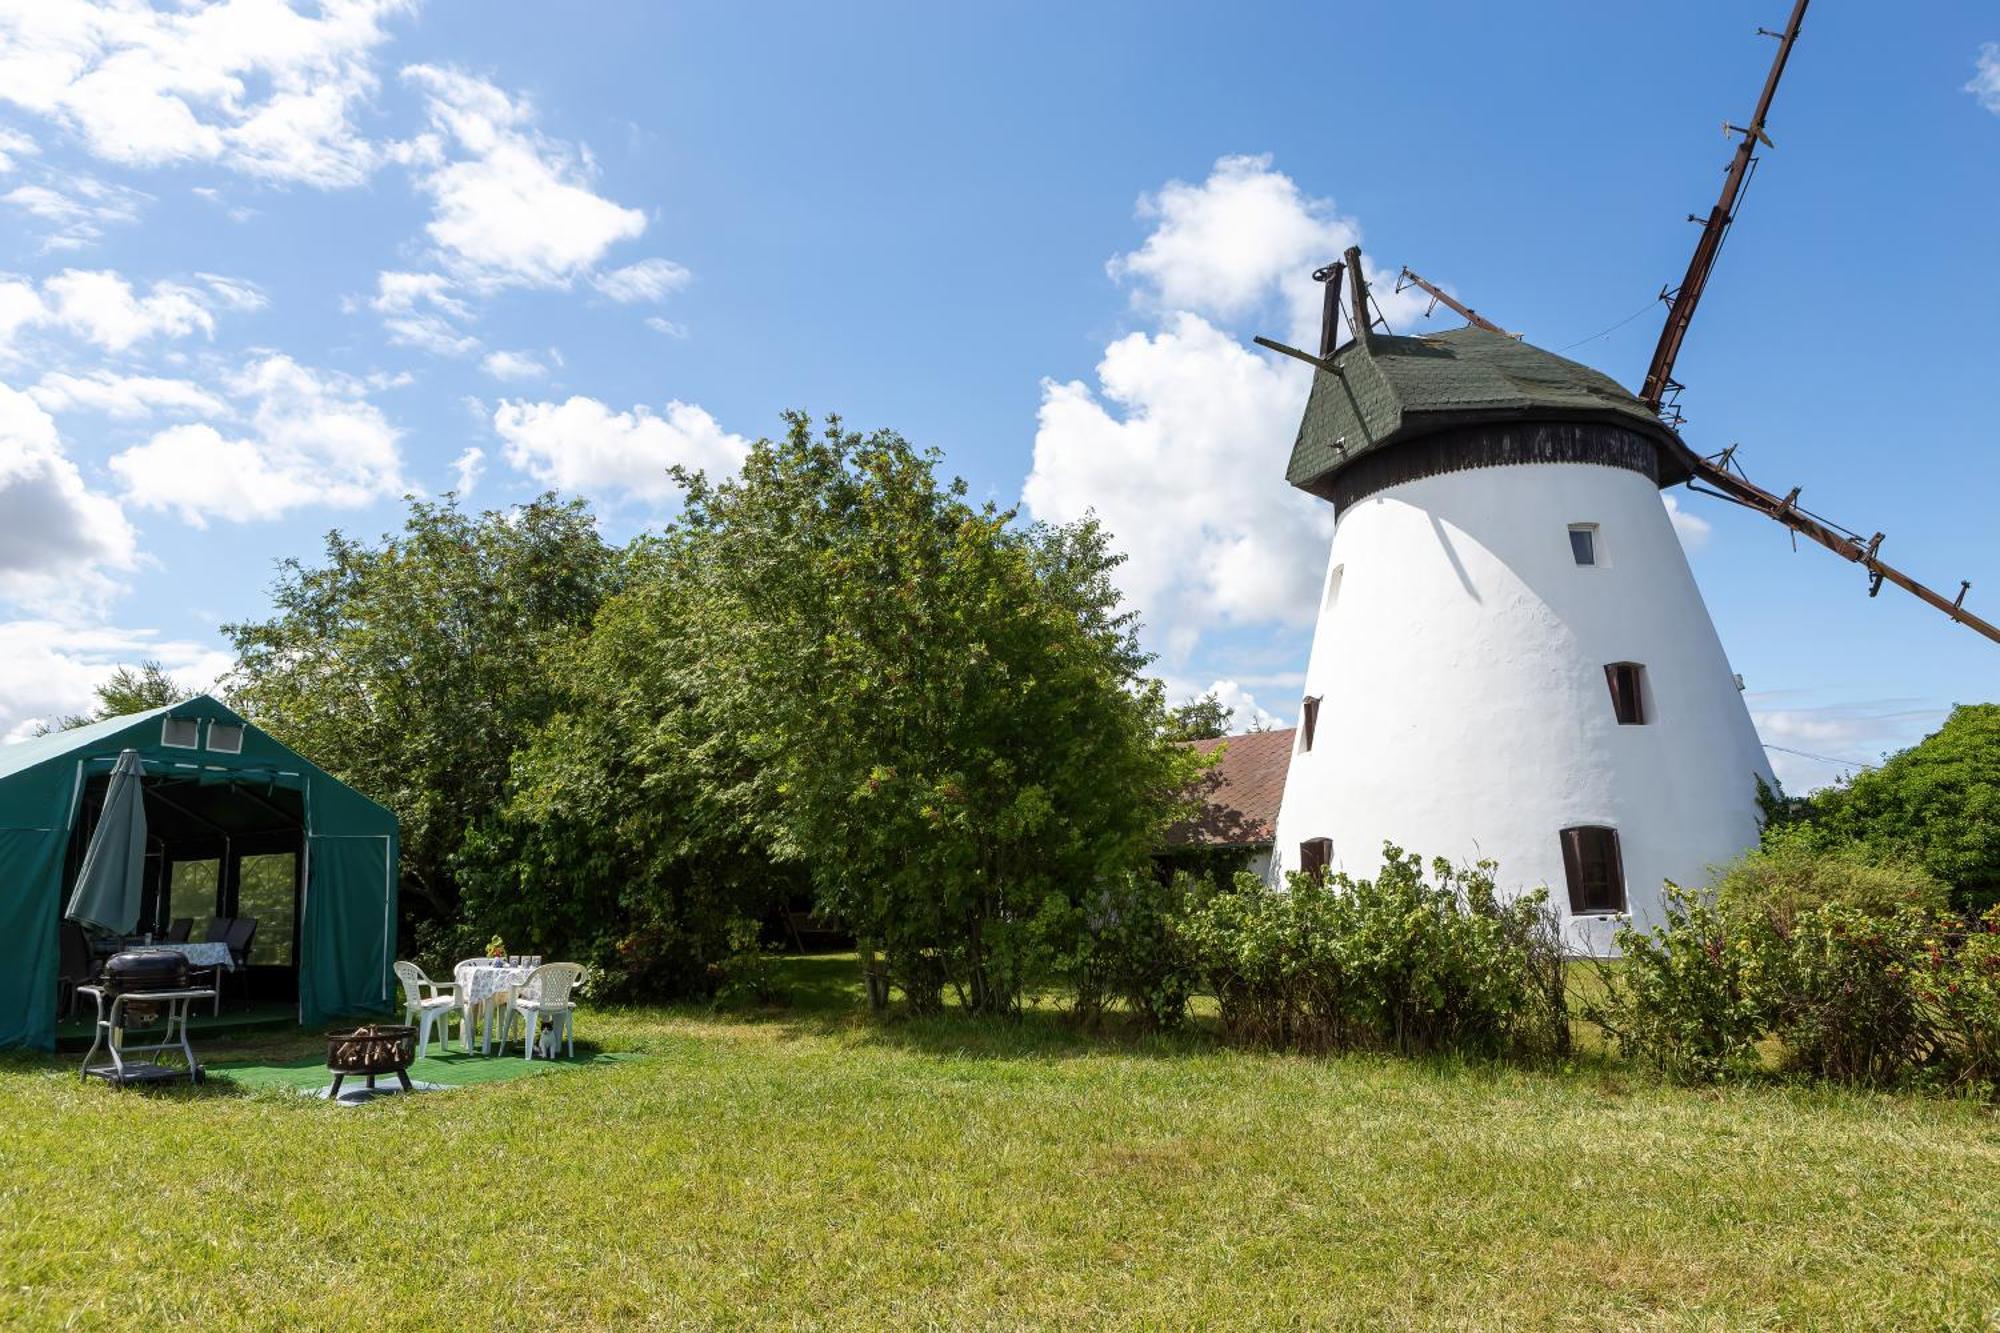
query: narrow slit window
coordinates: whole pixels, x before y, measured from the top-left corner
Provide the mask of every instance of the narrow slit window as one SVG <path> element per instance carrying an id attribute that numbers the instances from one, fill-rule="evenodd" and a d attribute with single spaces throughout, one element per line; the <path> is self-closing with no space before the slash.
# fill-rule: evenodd
<path id="1" fill-rule="evenodd" d="M 1312 751 L 1316 732 L 1317 717 L 1321 700 L 1319 696 L 1310 696 L 1303 700 L 1301 720 L 1301 751 Z"/>
<path id="2" fill-rule="evenodd" d="M 1344 574 L 1344 566 L 1334 566 L 1328 577 L 1327 586 L 1323 605 L 1326 610 L 1332 610 L 1339 600 Z"/>
<path id="3" fill-rule="evenodd" d="M 1571 914 L 1575 916 L 1613 914 L 1626 910 L 1626 894 L 1618 835 L 1615 829 L 1602 826 L 1578 826 L 1561 830 L 1561 839 Z"/>
<path id="4" fill-rule="evenodd" d="M 1300 844 L 1299 871 L 1304 874 L 1317 876 L 1325 874 L 1329 867 L 1331 858 L 1331 840 L 1326 838 L 1317 838 L 1304 841 Z"/>
<path id="5" fill-rule="evenodd" d="M 240 724 L 213 722 L 209 725 L 208 736 L 208 749 L 214 752 L 232 754 L 242 753 L 244 729 Z"/>
<path id="6" fill-rule="evenodd" d="M 196 718 L 183 718 L 169 717 L 164 719 L 161 742 L 163 747 L 187 749 L 198 748 L 200 741 L 200 721 Z"/>
<path id="7" fill-rule="evenodd" d="M 1644 698 L 1645 667 L 1641 664 L 1628 662 L 1606 664 L 1605 670 L 1615 716 L 1619 725 L 1644 725 L 1647 721 Z"/>
<path id="8" fill-rule="evenodd" d="M 1571 549 L 1575 563 L 1580 566 L 1593 566 L 1598 564 L 1597 524 L 1572 524 L 1568 530 Z"/>

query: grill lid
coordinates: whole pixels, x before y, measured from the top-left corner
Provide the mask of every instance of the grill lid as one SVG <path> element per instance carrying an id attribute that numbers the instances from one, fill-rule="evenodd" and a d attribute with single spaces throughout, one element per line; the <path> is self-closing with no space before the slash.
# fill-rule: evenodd
<path id="1" fill-rule="evenodd" d="M 105 962 L 102 972 L 102 983 L 109 992 L 123 992 L 182 989 L 186 987 L 188 974 L 187 959 L 179 951 L 143 948 L 127 950 L 114 955 Z"/>

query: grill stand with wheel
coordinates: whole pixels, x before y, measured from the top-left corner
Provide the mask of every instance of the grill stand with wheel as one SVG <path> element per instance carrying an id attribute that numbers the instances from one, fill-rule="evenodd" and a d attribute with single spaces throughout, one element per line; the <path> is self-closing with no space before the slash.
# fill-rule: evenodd
<path id="1" fill-rule="evenodd" d="M 104 986 L 81 986 L 77 993 L 93 997 L 97 1008 L 94 1043 L 85 1057 L 81 1078 L 100 1077 L 117 1087 L 185 1078 L 196 1085 L 204 1080 L 204 1071 L 192 1051 L 187 1034 L 189 1011 L 194 1001 L 214 998 L 216 992 L 209 988 L 109 992 Z M 134 1046 L 125 1043 L 127 1026 L 151 1026 L 133 1022 L 126 1009 L 134 1005 L 165 1010 L 165 1032 L 160 1042 Z M 183 1062 L 177 1065 L 155 1060 L 133 1060 L 126 1057 L 136 1055 L 166 1056 L 177 1052 Z M 101 1049 L 110 1056 L 107 1063 L 94 1063 Z"/>

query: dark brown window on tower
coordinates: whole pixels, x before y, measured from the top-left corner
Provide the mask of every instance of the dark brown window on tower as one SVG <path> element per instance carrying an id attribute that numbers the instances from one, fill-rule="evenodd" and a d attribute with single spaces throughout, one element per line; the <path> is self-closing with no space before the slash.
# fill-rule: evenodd
<path id="1" fill-rule="evenodd" d="M 1561 837 L 1570 908 L 1573 915 L 1604 914 L 1622 912 L 1627 904 L 1618 835 L 1615 829 L 1599 826 L 1580 826 L 1561 830 Z"/>
<path id="2" fill-rule="evenodd" d="M 1301 723 L 1302 750 L 1309 751 L 1313 748 L 1319 706 L 1321 701 L 1319 697 L 1306 697 L 1303 701 Z"/>
<path id="3" fill-rule="evenodd" d="M 1299 868 L 1302 873 L 1309 875 L 1324 875 L 1330 863 L 1331 851 L 1331 840 L 1326 838 L 1315 838 L 1300 843 L 1300 855 Z"/>
<path id="4" fill-rule="evenodd" d="M 1606 665 L 1605 671 L 1617 722 L 1622 725 L 1640 725 L 1646 722 L 1643 693 L 1644 665 L 1630 662 L 1619 662 Z"/>
<path id="5" fill-rule="evenodd" d="M 1596 524 L 1571 524 L 1568 530 L 1573 558 L 1576 565 L 1589 566 L 1598 564 L 1597 538 L 1598 528 Z"/>

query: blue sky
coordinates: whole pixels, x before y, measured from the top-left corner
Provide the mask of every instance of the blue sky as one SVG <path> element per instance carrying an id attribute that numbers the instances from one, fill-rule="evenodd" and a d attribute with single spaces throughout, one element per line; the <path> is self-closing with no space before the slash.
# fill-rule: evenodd
<path id="1" fill-rule="evenodd" d="M 1057 519 L 1095 509 L 1133 553 L 1126 575 L 1164 674 L 1183 693 L 1221 682 L 1244 716 L 1291 717 L 1330 516 L 1281 482 L 1304 383 L 1249 335 L 1310 336 L 1311 268 L 1357 237 L 1383 271 L 1411 264 L 1534 341 L 1636 382 L 1660 325 L 1653 294 L 1678 278 L 1729 151 L 1719 123 L 1746 118 L 1785 5 L 1029 6 L 349 3 L 289 8 L 278 0 L 144 7 L 0 0 L 0 736 L 80 704 L 111 665 L 152 655 L 196 679 L 225 667 L 217 623 L 261 614 L 275 560 L 312 554 L 329 527 L 372 536 L 396 524 L 402 493 L 464 489 L 482 507 L 556 488 L 590 495 L 616 537 L 673 513 L 668 462 L 725 469 L 790 406 L 935 444 L 978 495 Z M 1987 5 L 1937 4 L 1896 16 L 1829 4 L 1812 12 L 1773 114 L 1768 152 L 1680 363 L 1690 443 L 1707 452 L 1735 441 L 1753 478 L 1863 532 L 1887 531 L 1884 555 L 1991 614 L 2000 604 L 1991 392 L 2000 350 L 1992 240 L 2000 183 L 2000 20 Z M 1995 698 L 1995 648 L 1892 590 L 1870 601 L 1860 572 L 1756 517 L 1686 493 L 1672 497 L 1697 576 L 1768 743 L 1858 761 L 1921 736 L 1952 702 Z M 1841 770 L 1779 751 L 1778 772 L 1797 787 Z M 1396 329 L 1449 326 L 1404 297 L 1387 310 Z"/>

